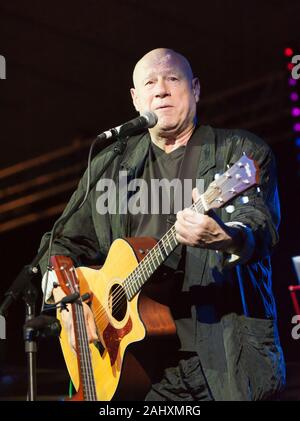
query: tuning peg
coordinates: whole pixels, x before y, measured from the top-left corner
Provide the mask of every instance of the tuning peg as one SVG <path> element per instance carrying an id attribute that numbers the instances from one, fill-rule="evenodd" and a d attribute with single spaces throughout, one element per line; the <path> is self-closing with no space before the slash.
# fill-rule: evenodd
<path id="1" fill-rule="evenodd" d="M 243 204 L 247 204 L 249 201 L 249 197 L 247 196 L 243 196 L 240 198 L 240 202 Z"/>
<path id="2" fill-rule="evenodd" d="M 231 214 L 232 213 L 235 211 L 235 206 L 233 205 L 228 205 L 225 209 L 227 213 Z"/>

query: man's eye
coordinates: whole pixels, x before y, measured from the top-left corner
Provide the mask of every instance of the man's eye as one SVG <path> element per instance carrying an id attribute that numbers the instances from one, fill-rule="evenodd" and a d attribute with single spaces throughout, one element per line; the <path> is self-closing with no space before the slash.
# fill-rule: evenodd
<path id="1" fill-rule="evenodd" d="M 154 82 L 150 80 L 146 82 L 145 85 L 150 85 Z"/>
<path id="2" fill-rule="evenodd" d="M 174 76 L 170 77 L 169 76 L 169 80 L 174 81 L 178 81 L 178 78 Z"/>

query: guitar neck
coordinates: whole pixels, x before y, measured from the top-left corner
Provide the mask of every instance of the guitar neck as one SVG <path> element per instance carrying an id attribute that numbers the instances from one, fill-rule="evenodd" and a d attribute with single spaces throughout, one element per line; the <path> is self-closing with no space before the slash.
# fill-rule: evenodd
<path id="1" fill-rule="evenodd" d="M 76 347 L 78 359 L 78 366 L 81 380 L 81 384 L 83 392 L 83 396 L 84 400 L 89 401 L 96 401 L 97 399 L 95 383 L 90 353 L 89 344 L 85 323 L 84 312 L 82 302 L 78 301 L 73 304 L 73 318 L 75 335 Z"/>
<path id="2" fill-rule="evenodd" d="M 142 287 L 156 270 L 169 256 L 179 244 L 176 238 L 176 232 L 175 225 L 174 224 L 148 253 L 141 261 L 132 273 L 124 280 L 124 287 L 127 298 L 129 301 L 140 291 Z M 205 213 L 205 209 L 203 205 L 205 199 L 203 194 L 201 195 L 199 200 L 189 208 L 199 213 Z"/>
<path id="3" fill-rule="evenodd" d="M 74 329 L 74 334 L 76 347 L 78 370 L 80 381 L 80 393 L 82 400 L 92 401 L 96 401 L 97 397 L 94 376 L 91 359 L 89 344 L 85 322 L 83 303 L 80 297 L 79 299 L 72 304 L 72 313 Z M 59 283 L 66 295 L 77 293 L 79 292 L 79 283 L 76 272 L 71 259 L 66 256 L 56 255 L 51 257 L 51 263 L 55 271 L 59 281 Z"/>
<path id="4" fill-rule="evenodd" d="M 227 169 L 225 173 L 215 179 L 208 187 L 208 188 L 190 208 L 195 211 L 202 214 L 211 209 L 219 208 L 223 206 L 229 201 L 259 182 L 259 171 L 256 162 L 249 158 L 244 154 L 233 166 Z M 176 238 L 176 232 L 174 224 L 167 232 L 141 261 L 132 273 L 124 280 L 124 288 L 128 300 L 131 300 L 140 290 L 145 283 L 159 266 L 161 265 L 177 246 L 178 242 Z"/>

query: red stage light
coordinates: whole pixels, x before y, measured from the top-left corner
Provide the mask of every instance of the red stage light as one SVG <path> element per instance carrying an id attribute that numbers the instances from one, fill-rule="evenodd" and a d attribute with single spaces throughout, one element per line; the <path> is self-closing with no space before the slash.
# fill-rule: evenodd
<path id="1" fill-rule="evenodd" d="M 285 48 L 284 53 L 285 56 L 289 57 L 293 56 L 294 53 L 292 49 L 290 48 Z"/>

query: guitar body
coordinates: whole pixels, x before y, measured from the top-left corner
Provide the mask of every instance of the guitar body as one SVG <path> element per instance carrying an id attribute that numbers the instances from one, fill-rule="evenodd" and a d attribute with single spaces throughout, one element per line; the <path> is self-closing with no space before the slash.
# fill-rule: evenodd
<path id="1" fill-rule="evenodd" d="M 125 361 L 125 353 L 128 346 L 145 338 L 146 335 L 164 335 L 175 334 L 176 330 L 175 325 L 168 308 L 143 295 L 139 298 L 140 292 L 130 301 L 126 300 L 126 296 L 122 294 L 122 287 L 124 279 L 136 268 L 139 262 L 157 242 L 150 238 L 134 238 L 125 240 L 119 239 L 113 242 L 105 262 L 100 270 L 82 267 L 76 269 L 81 295 L 89 293 L 91 297 L 90 305 L 93 313 L 100 341 L 100 348 L 94 344 L 90 344 L 91 357 L 98 400 L 105 401 L 111 400 L 117 390 L 120 380 L 122 371 L 127 371 L 124 381 L 128 386 L 128 380 L 140 389 L 140 392 L 149 388 L 151 381 L 135 357 L 127 352 Z M 77 359 L 77 355 L 70 346 L 63 324 L 60 341 L 66 364 L 73 383 L 77 391 L 80 386 Z M 117 305 L 113 306 L 114 300 L 118 300 Z M 135 378 L 128 379 L 128 374 Z M 119 390 L 125 387 L 120 384 Z M 117 311 L 111 309 L 115 307 Z"/>

